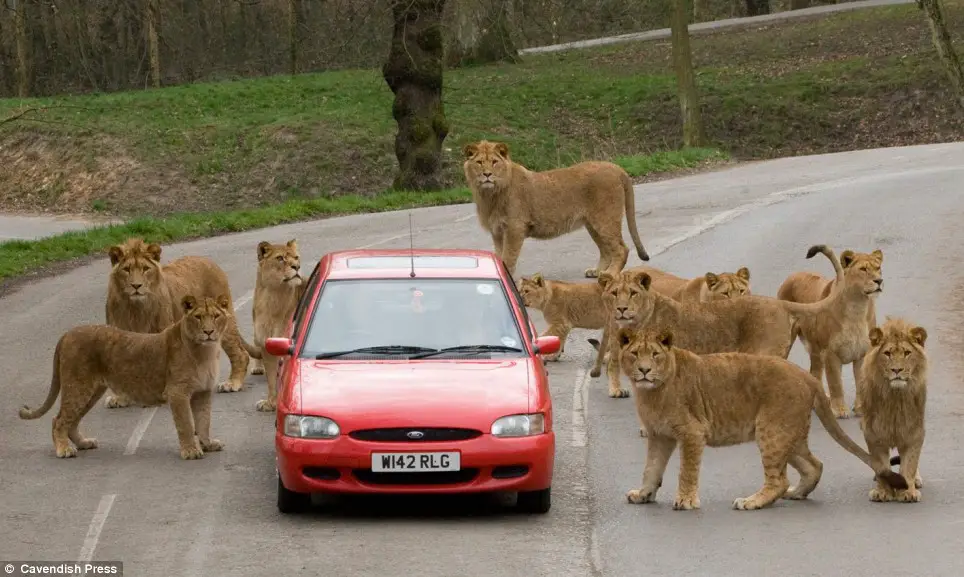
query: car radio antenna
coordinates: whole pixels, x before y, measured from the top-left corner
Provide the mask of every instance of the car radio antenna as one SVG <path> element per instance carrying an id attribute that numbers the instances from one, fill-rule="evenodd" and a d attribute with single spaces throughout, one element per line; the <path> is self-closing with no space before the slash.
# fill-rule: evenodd
<path id="1" fill-rule="evenodd" d="M 410 277 L 413 278 L 417 275 L 415 274 L 414 259 L 414 244 L 413 237 L 412 216 L 410 211 L 409 215 L 410 235 L 410 256 L 411 268 Z"/>

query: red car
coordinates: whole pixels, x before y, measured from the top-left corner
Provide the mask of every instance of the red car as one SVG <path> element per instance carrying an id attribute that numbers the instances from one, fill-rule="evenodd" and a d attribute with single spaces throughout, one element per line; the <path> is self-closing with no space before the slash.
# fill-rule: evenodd
<path id="1" fill-rule="evenodd" d="M 289 326 L 289 338 L 266 338 L 265 351 L 283 358 L 279 371 L 275 446 L 278 475 L 277 507 L 284 514 L 307 509 L 311 493 L 465 493 L 505 491 L 518 493 L 517 510 L 543 514 L 550 509 L 555 446 L 547 373 L 539 355 L 559 351 L 558 336 L 538 337 L 514 282 L 501 260 L 488 250 L 357 250 L 328 253 L 316 265 Z"/>

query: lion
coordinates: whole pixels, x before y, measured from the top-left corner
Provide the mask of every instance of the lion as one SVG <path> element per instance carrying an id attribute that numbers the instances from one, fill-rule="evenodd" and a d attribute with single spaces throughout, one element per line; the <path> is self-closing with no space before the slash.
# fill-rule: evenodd
<path id="1" fill-rule="evenodd" d="M 54 353 L 52 378 L 46 401 L 36 410 L 24 405 L 19 412 L 20 419 L 36 419 L 46 414 L 60 395 L 61 401 L 59 412 L 52 422 L 53 440 L 57 458 L 75 457 L 78 451 L 98 448 L 97 439 L 85 437 L 79 430 L 80 422 L 109 388 L 147 406 L 169 405 L 178 437 L 181 458 L 187 460 L 203 458 L 204 452 L 222 451 L 225 443 L 210 437 L 212 391 L 219 376 L 221 340 L 230 328 L 232 313 L 229 295 L 201 298 L 188 294 L 181 298 L 182 315 L 177 322 L 156 333 L 133 332 L 106 325 L 86 325 L 70 329 L 58 340 Z"/>
<path id="2" fill-rule="evenodd" d="M 266 374 L 268 397 L 257 402 L 256 406 L 257 410 L 267 412 L 277 410 L 277 393 L 276 384 L 279 360 L 262 349 L 267 338 L 284 336 L 288 324 L 303 293 L 306 286 L 300 272 L 300 255 L 295 238 L 284 244 L 273 244 L 262 240 L 257 246 L 258 267 L 252 309 L 255 345 L 261 350 L 262 360 L 256 360 L 256 369 L 260 368 L 260 374 Z"/>
<path id="3" fill-rule="evenodd" d="M 906 489 L 908 485 L 904 477 L 892 471 L 886 461 L 874 458 L 845 433 L 837 421 L 819 381 L 792 361 L 774 356 L 731 352 L 701 355 L 675 346 L 673 331 L 666 329 L 638 331 L 624 327 L 617 334 L 621 370 L 632 382 L 638 416 L 651 433 L 647 440 L 647 457 L 640 488 L 628 491 L 626 497 L 630 504 L 654 503 L 669 460 L 676 447 L 680 446 L 680 468 L 677 494 L 673 503 L 673 510 L 700 509 L 698 489 L 702 453 L 706 447 L 723 447 L 756 441 L 761 454 L 765 480 L 763 486 L 750 496 L 734 499 L 732 507 L 738 510 L 755 510 L 769 506 L 778 499 L 803 500 L 817 487 L 823 471 L 823 463 L 810 452 L 808 444 L 812 409 L 833 440 L 872 469 L 878 482 L 897 489 Z M 787 476 L 787 464 L 798 471 L 801 480 L 792 487 Z"/>
<path id="4" fill-rule="evenodd" d="M 912 481 L 915 486 L 898 492 L 880 482 L 869 492 L 870 500 L 877 502 L 893 501 L 908 502 L 919 502 L 921 498 L 920 490 L 923 484 L 919 471 L 919 461 L 925 437 L 925 413 L 929 358 L 924 346 L 927 336 L 926 330 L 901 318 L 887 317 L 883 326 L 871 328 L 867 333 L 871 347 L 864 357 L 857 394 L 863 413 L 860 424 L 870 453 L 876 464 L 887 463 L 891 448 L 897 448 L 898 454 L 888 464 L 900 464 L 900 472 L 909 486 Z"/>
<path id="5" fill-rule="evenodd" d="M 109 278 L 106 306 L 106 324 L 125 330 L 144 333 L 158 333 L 178 320 L 182 313 L 179 301 L 187 294 L 214 296 L 223 293 L 231 301 L 231 294 L 227 276 L 221 268 L 209 258 L 198 256 L 185 256 L 164 265 L 160 265 L 161 247 L 155 243 L 145 243 L 141 238 L 130 238 L 123 244 L 111 246 L 108 251 L 112 268 Z M 218 392 L 233 392 L 242 390 L 250 356 L 260 358 L 260 350 L 249 344 L 239 332 L 232 309 L 228 326 L 221 344 L 231 363 L 230 379 L 217 387 Z M 131 400 L 110 390 L 105 403 L 109 409 L 132 405 Z"/>
<path id="6" fill-rule="evenodd" d="M 538 271 L 530 277 L 521 276 L 516 284 L 524 306 L 539 310 L 549 325 L 541 336 L 551 335 L 559 337 L 560 343 L 559 351 L 545 357 L 545 361 L 557 361 L 563 353 L 566 339 L 573 328 L 592 329 L 604 329 L 610 316 L 602 297 L 602 286 L 597 282 L 573 282 L 547 279 Z M 652 280 L 653 290 L 669 295 L 688 281 L 679 277 L 652 267 L 639 267 L 630 270 L 647 272 Z M 602 356 L 597 354 L 597 361 L 592 370 L 592 377 L 598 377 L 601 370 Z"/>
<path id="7" fill-rule="evenodd" d="M 607 269 L 615 275 L 625 267 L 630 252 L 623 239 L 621 220 L 624 215 L 639 258 L 646 262 L 650 258 L 640 239 L 635 219 L 635 201 L 632 182 L 625 170 L 613 163 L 600 161 L 586 161 L 567 167 L 539 172 L 531 171 L 510 159 L 508 144 L 483 140 L 463 145 L 464 174 L 474 200 L 480 225 L 492 236 L 495 252 L 503 261 L 510 275 L 515 275 L 515 268 L 524 240 L 528 238 L 547 240 L 556 238 L 584 227 L 598 248 L 600 254 L 597 267 L 584 270 L 586 278 L 596 278 L 600 272 Z"/>
<path id="8" fill-rule="evenodd" d="M 669 296 L 680 302 L 706 302 L 710 300 L 717 300 L 752 294 L 750 287 L 750 273 L 748 267 L 741 267 L 734 273 L 726 272 L 718 273 L 708 272 L 704 275 L 687 281 L 685 285 Z"/>
<path id="9" fill-rule="evenodd" d="M 843 408 L 845 404 L 843 391 L 842 370 L 844 364 L 851 363 L 855 386 L 861 381 L 859 373 L 863 356 L 870 346 L 868 335 L 869 328 L 877 327 L 875 301 L 882 288 L 882 268 L 883 252 L 878 249 L 868 253 L 860 253 L 847 249 L 840 254 L 840 261 L 846 277 L 857 277 L 861 279 L 870 298 L 861 299 L 857 309 L 841 310 L 847 314 L 824 328 L 836 333 L 834 346 L 828 349 L 828 336 L 819 336 L 804 342 L 810 355 L 811 373 L 821 380 L 825 369 L 827 382 L 836 412 L 851 413 Z M 837 281 L 809 271 L 799 271 L 789 275 L 778 289 L 776 298 L 796 302 L 815 302 L 829 295 Z M 861 409 L 858 396 L 852 408 L 854 414 L 860 415 Z M 807 346 L 814 340 L 819 341 L 815 347 Z M 865 316 L 858 316 L 862 310 Z"/>

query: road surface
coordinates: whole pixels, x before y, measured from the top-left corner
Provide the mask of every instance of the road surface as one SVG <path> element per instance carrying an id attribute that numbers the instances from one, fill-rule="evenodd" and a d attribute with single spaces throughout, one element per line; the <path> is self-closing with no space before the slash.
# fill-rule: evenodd
<path id="1" fill-rule="evenodd" d="M 104 219 L 96 220 L 84 218 L 60 215 L 54 216 L 40 216 L 8 215 L 0 214 L 0 242 L 12 240 L 35 240 L 45 237 L 64 233 L 70 231 L 81 230 L 96 226 L 103 226 L 111 223 L 111 219 Z"/>
<path id="2" fill-rule="evenodd" d="M 797 269 L 833 270 L 824 259 L 804 259 L 810 244 L 826 242 L 836 249 L 884 250 L 885 290 L 879 301 L 879 315 L 902 314 L 927 327 L 932 364 L 927 437 L 922 460 L 923 502 L 911 505 L 869 503 L 870 474 L 866 467 L 835 444 L 815 420 L 811 447 L 826 465 L 822 482 L 807 502 L 781 502 L 768 511 L 740 512 L 729 509 L 732 499 L 756 491 L 763 477 L 754 445 L 707 451 L 702 468 L 700 512 L 672 511 L 678 461 L 674 456 L 656 505 L 629 506 L 623 494 L 638 484 L 645 453 L 630 399 L 609 399 L 604 377 L 586 380 L 592 331 L 574 331 L 561 362 L 549 364 L 558 438 L 552 510 L 545 516 L 522 516 L 507 509 L 511 499 L 339 499 L 321 503 L 317 512 L 301 518 L 283 517 L 276 511 L 272 418 L 253 409 L 265 392 L 264 377 L 249 377 L 245 392 L 215 395 L 213 432 L 227 447 L 198 461 L 180 462 L 169 409 L 92 409 L 83 427 L 101 446 L 67 461 L 54 457 L 50 436 L 51 414 L 31 422 L 14 416 L 22 404 L 38 405 L 46 394 L 53 348 L 61 332 L 77 324 L 101 322 L 108 262 L 104 260 L 24 287 L 0 301 L 0 362 L 5 369 L 5 418 L 0 420 L 3 525 L 0 529 L 0 560 L 123 560 L 127 574 L 140 577 L 310 575 L 457 577 L 688 575 L 739 576 L 962 575 L 964 566 L 960 550 L 964 423 L 961 287 L 964 207 L 959 184 L 964 176 L 964 143 L 775 160 L 636 187 L 638 223 L 653 265 L 685 276 L 749 266 L 755 293 L 773 295 L 785 275 Z M 303 223 L 165 247 L 163 260 L 189 254 L 211 255 L 229 273 L 244 334 L 251 335 L 250 304 L 257 241 L 298 239 L 305 261 L 343 247 L 408 247 L 407 211 Z M 469 205 L 414 210 L 416 246 L 491 248 Z M 520 275 L 540 271 L 550 278 L 575 279 L 597 258 L 586 232 L 550 241 L 528 241 L 519 264 Z M 844 371 L 848 403 L 854 396 L 849 370 Z M 862 442 L 856 419 L 843 425 Z M 799 343 L 790 359 L 806 362 Z"/>

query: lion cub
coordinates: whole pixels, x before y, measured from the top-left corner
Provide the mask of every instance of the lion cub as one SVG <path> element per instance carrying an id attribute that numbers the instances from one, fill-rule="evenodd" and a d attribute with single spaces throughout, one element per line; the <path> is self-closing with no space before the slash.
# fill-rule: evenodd
<path id="1" fill-rule="evenodd" d="M 882 327 L 874 327 L 868 332 L 871 348 L 864 358 L 857 393 L 863 415 L 860 424 L 870 453 L 876 464 L 887 463 L 891 448 L 897 448 L 898 456 L 890 460 L 891 464 L 900 464 L 900 473 L 908 484 L 914 482 L 914 488 L 896 491 L 879 482 L 870 492 L 870 500 L 880 502 L 886 501 L 919 502 L 922 483 L 918 467 L 925 436 L 925 412 L 929 358 L 924 347 L 927 336 L 926 330 L 899 318 L 888 317 Z"/>
<path id="2" fill-rule="evenodd" d="M 228 296 L 206 297 L 199 302 L 194 295 L 185 295 L 181 301 L 183 317 L 159 333 L 141 333 L 123 330 L 107 325 L 86 325 L 70 329 L 59 339 L 54 352 L 52 380 L 47 398 L 39 409 L 23 406 L 18 413 L 22 420 L 42 417 L 61 396 L 60 409 L 52 424 L 53 440 L 57 456 L 61 458 L 75 457 L 78 451 L 97 448 L 97 439 L 84 437 L 79 428 L 81 420 L 109 388 L 145 406 L 169 404 L 178 436 L 181 459 L 200 459 L 206 451 L 221 451 L 224 445 L 220 440 L 210 438 L 211 398 L 219 373 L 221 339 L 229 326 L 232 312 Z"/>
<path id="3" fill-rule="evenodd" d="M 887 460 L 874 459 L 850 438 L 837 422 L 819 381 L 794 363 L 775 356 L 731 352 L 699 355 L 674 346 L 672 330 L 638 331 L 623 328 L 617 334 L 621 370 L 632 382 L 637 413 L 649 431 L 646 463 L 640 488 L 631 490 L 625 495 L 631 504 L 653 503 L 669 460 L 676 447 L 680 447 L 680 466 L 678 491 L 672 507 L 676 510 L 700 509 L 698 490 L 701 459 L 705 447 L 725 447 L 756 440 L 761 454 L 765 480 L 760 490 L 747 497 L 734 499 L 733 509 L 752 510 L 768 506 L 780 498 L 803 500 L 816 488 L 823 471 L 823 463 L 810 452 L 808 444 L 812 409 L 834 441 L 874 470 L 877 478 L 897 489 L 908 488 L 904 477 L 890 470 Z M 786 473 L 788 464 L 800 473 L 800 482 L 791 487 Z"/>
<path id="4" fill-rule="evenodd" d="M 255 346 L 260 349 L 264 361 L 256 362 L 255 370 L 260 369 L 260 373 L 252 374 L 265 374 L 268 385 L 268 396 L 256 404 L 257 411 L 275 411 L 277 403 L 277 376 L 279 360 L 262 349 L 267 338 L 284 336 L 290 319 L 306 286 L 300 272 L 300 256 L 296 241 L 293 239 L 284 244 L 272 244 L 266 241 L 260 242 L 257 247 L 258 267 L 252 307 Z"/>
<path id="5" fill-rule="evenodd" d="M 748 267 L 741 267 L 734 273 L 727 272 L 719 273 L 708 272 L 704 275 L 690 280 L 676 291 L 671 294 L 667 295 L 680 302 L 707 302 L 713 300 L 719 300 L 751 294 L 750 285 L 750 273 Z"/>

